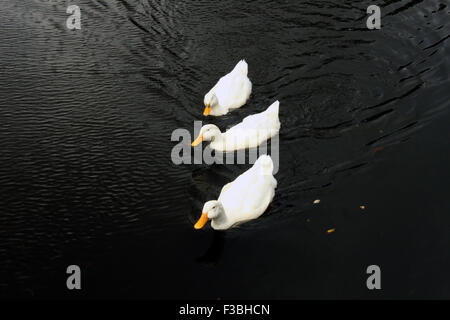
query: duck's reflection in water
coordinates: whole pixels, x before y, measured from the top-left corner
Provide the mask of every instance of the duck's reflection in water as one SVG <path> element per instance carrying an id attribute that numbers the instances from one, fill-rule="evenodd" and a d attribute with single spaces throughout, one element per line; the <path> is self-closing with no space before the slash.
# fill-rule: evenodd
<path id="1" fill-rule="evenodd" d="M 211 243 L 209 247 L 204 254 L 196 259 L 197 262 L 204 264 L 208 266 L 213 266 L 217 264 L 224 250 L 225 242 L 225 231 L 221 231 L 213 230 L 213 237 Z"/>

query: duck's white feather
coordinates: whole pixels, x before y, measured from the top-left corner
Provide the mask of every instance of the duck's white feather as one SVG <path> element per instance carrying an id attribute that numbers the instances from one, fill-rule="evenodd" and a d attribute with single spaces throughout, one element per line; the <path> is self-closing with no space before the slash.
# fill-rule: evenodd
<path id="1" fill-rule="evenodd" d="M 248 66 L 244 59 L 238 62 L 238 63 L 231 72 L 220 78 L 216 84 L 205 96 L 205 100 L 208 100 L 214 93 L 219 101 L 219 107 L 212 109 L 210 115 L 217 116 L 227 114 L 232 109 L 239 108 L 245 104 L 251 94 L 252 84 L 247 76 L 248 72 Z"/>
<path id="2" fill-rule="evenodd" d="M 249 148 L 253 148 L 258 146 L 265 141 L 278 134 L 280 127 L 280 123 L 278 114 L 279 110 L 279 101 L 275 101 L 272 105 L 267 108 L 264 112 L 248 116 L 240 123 L 234 126 L 213 140 L 210 145 L 213 149 L 220 151 L 231 151 Z"/>
<path id="3" fill-rule="evenodd" d="M 225 211 L 226 219 L 221 219 L 219 223 L 212 219 L 212 227 L 215 229 L 227 229 L 238 224 L 257 218 L 264 213 L 274 196 L 277 182 L 272 173 L 273 167 L 272 159 L 266 155 L 262 155 L 251 168 L 223 187 L 218 200 L 222 205 Z"/>

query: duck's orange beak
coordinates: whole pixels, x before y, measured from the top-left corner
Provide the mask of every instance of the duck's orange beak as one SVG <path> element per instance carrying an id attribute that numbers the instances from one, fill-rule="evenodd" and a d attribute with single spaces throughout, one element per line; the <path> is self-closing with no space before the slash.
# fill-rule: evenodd
<path id="1" fill-rule="evenodd" d="M 205 107 L 203 114 L 204 116 L 208 116 L 209 115 L 211 111 L 211 107 Z"/>
<path id="2" fill-rule="evenodd" d="M 200 134 L 199 135 L 191 144 L 191 146 L 196 146 L 202 142 L 203 140 L 203 136 L 204 135 Z"/>
<path id="3" fill-rule="evenodd" d="M 207 213 L 202 212 L 202 214 L 201 216 L 197 222 L 194 226 L 195 229 L 200 229 L 205 225 L 208 220 L 208 218 Z"/>

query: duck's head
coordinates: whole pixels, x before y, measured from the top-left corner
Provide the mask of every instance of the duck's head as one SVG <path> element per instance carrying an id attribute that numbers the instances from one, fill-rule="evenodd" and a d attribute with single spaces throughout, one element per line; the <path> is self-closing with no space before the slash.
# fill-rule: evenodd
<path id="1" fill-rule="evenodd" d="M 205 95 L 204 100 L 205 109 L 204 110 L 203 115 L 206 116 L 210 114 L 212 109 L 214 109 L 218 107 L 219 106 L 219 102 L 217 96 L 213 93 L 211 94 L 209 94 Z"/>
<path id="2" fill-rule="evenodd" d="M 220 201 L 214 200 L 212 200 L 205 203 L 202 211 L 202 215 L 194 226 L 195 229 L 201 229 L 206 223 L 209 219 L 219 219 L 223 217 L 225 213 L 224 209 Z"/>
<path id="3" fill-rule="evenodd" d="M 212 141 L 219 136 L 220 136 L 221 132 L 219 128 L 215 125 L 211 124 L 209 124 L 202 127 L 198 136 L 192 143 L 191 146 L 196 146 L 202 142 L 203 141 Z"/>

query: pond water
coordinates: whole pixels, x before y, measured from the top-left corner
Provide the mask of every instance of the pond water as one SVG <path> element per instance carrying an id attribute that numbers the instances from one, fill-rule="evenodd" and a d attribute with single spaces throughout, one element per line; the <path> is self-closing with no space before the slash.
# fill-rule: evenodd
<path id="1" fill-rule="evenodd" d="M 368 1 L 99 1 L 75 1 L 81 10 L 81 30 L 66 29 L 67 4 L 56 0 L 0 1 L 0 188 L 0 295 L 11 297 L 231 298 L 450 298 L 450 264 L 449 147 L 449 40 L 450 30 L 448 1 L 438 0 L 421 1 L 413 0 L 377 2 L 381 9 L 381 30 L 368 30 L 366 25 Z M 194 133 L 194 121 L 213 123 L 224 129 L 269 106 L 274 100 L 280 100 L 280 119 L 278 188 L 272 204 L 260 219 L 225 232 L 216 232 L 208 226 L 199 231 L 192 228 L 205 201 L 216 198 L 222 186 L 247 169 L 250 165 L 173 164 L 171 133 L 179 127 Z M 243 57 L 248 62 L 253 91 L 247 105 L 222 117 L 203 118 L 203 95 Z M 79 264 L 83 275 L 83 291 L 71 292 L 65 288 L 67 265 Z M 383 273 L 382 291 L 373 292 L 366 289 L 366 267 L 372 264 L 379 265 Z"/>

